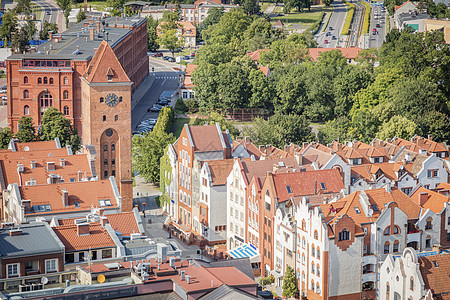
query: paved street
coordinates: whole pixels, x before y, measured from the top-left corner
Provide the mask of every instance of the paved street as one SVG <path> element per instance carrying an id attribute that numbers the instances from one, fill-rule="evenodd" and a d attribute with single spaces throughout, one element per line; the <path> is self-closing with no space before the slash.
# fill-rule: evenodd
<path id="1" fill-rule="evenodd" d="M 157 102 L 158 98 L 163 91 L 177 91 L 179 82 L 180 71 L 175 71 L 174 68 L 180 68 L 179 64 L 167 62 L 157 58 L 149 57 L 150 63 L 149 62 L 150 76 L 154 76 L 155 78 L 152 85 L 137 104 L 132 109 L 132 130 L 134 130 L 141 120 L 151 118 L 157 118 L 158 113 L 154 112 L 147 112 L 147 109 Z"/>
<path id="2" fill-rule="evenodd" d="M 61 10 L 54 1 L 46 0 L 34 0 L 32 1 L 42 8 L 42 12 L 40 17 L 42 24 L 45 20 L 46 21 L 50 23 L 54 23 L 58 24 L 59 32 L 61 32 L 65 30 L 65 23 L 64 16 Z"/>
<path id="3" fill-rule="evenodd" d="M 385 39 L 386 31 L 386 12 L 382 12 L 382 8 L 381 5 L 379 5 L 375 6 L 375 4 L 371 4 L 372 11 L 371 15 L 369 35 L 369 47 L 372 48 L 374 47 L 379 48 L 383 43 Z M 379 34 L 373 35 L 373 29 L 377 29 L 378 33 Z M 376 24 L 380 24 L 379 28 L 376 27 Z"/>
<path id="4" fill-rule="evenodd" d="M 339 39 L 344 24 L 347 11 L 345 4 L 340 1 L 334 1 L 332 4 L 334 11 L 331 17 L 327 27 L 332 27 L 332 31 L 327 28 L 322 32 L 321 32 L 316 35 L 316 40 L 318 44 L 318 47 L 329 48 L 333 48 L 337 47 L 339 41 L 339 46 L 345 46 L 337 39 Z M 326 36 L 328 32 L 332 35 Z M 332 39 L 332 36 L 335 36 L 336 39 Z M 325 40 L 329 41 L 326 45 Z"/>

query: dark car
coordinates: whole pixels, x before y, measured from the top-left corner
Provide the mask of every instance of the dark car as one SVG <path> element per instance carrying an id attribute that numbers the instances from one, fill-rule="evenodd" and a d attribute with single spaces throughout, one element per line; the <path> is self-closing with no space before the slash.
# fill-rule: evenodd
<path id="1" fill-rule="evenodd" d="M 183 56 L 183 59 L 186 60 L 188 60 L 192 57 L 185 55 L 187 56 Z"/>
<path id="2" fill-rule="evenodd" d="M 382 26 L 380 24 L 376 24 L 376 27 L 379 28 Z"/>
<path id="3" fill-rule="evenodd" d="M 169 103 L 169 101 L 165 99 L 160 99 L 157 104 L 163 106 L 167 106 Z"/>
<path id="4" fill-rule="evenodd" d="M 178 48 L 173 51 L 176 53 L 178 53 L 182 51 L 182 48 Z"/>
<path id="5" fill-rule="evenodd" d="M 333 29 L 330 25 L 329 30 L 333 30 Z"/>
<path id="6" fill-rule="evenodd" d="M 172 57 L 166 56 L 161 57 L 165 60 L 167 60 Z"/>
<path id="7" fill-rule="evenodd" d="M 332 39 L 335 40 L 336 38 L 336 36 L 332 36 Z"/>
<path id="8" fill-rule="evenodd" d="M 156 104 L 154 105 L 146 111 L 151 112 L 157 112 L 161 111 L 162 107 L 161 105 Z"/>
<path id="9" fill-rule="evenodd" d="M 170 62 L 175 62 L 176 61 L 175 58 L 171 57 L 170 57 L 166 60 Z"/>
<path id="10" fill-rule="evenodd" d="M 150 56 L 154 57 L 161 57 L 164 55 L 161 53 L 155 53 Z"/>
<path id="11" fill-rule="evenodd" d="M 259 291 L 257 292 L 258 296 L 259 296 L 264 299 L 273 299 L 273 293 L 270 291 L 265 290 L 263 291 Z"/>

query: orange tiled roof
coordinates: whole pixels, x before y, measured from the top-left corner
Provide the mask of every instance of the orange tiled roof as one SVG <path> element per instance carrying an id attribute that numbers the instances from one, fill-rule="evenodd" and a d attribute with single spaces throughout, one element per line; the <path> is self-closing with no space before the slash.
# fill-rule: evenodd
<path id="1" fill-rule="evenodd" d="M 321 205 L 321 207 L 325 217 L 333 217 L 333 224 L 338 217 L 344 214 L 349 216 L 358 224 L 374 222 L 379 216 L 389 202 L 396 202 L 398 206 L 408 217 L 408 219 L 418 219 L 421 209 L 419 205 L 402 192 L 396 188 L 392 188 L 391 192 L 387 192 L 383 187 L 379 189 L 377 189 L 362 191 L 357 191 L 333 203 Z M 374 210 L 373 211 L 372 217 L 366 216 L 359 200 L 360 193 L 365 193 L 369 200 L 370 205 L 373 207 L 373 203 L 378 207 L 378 211 Z M 354 207 L 359 208 L 360 213 L 357 213 Z M 333 213 L 332 208 L 337 211 Z"/>
<path id="2" fill-rule="evenodd" d="M 288 158 L 275 159 L 271 159 L 251 161 L 239 160 L 241 167 L 242 172 L 248 184 L 252 179 L 255 175 L 259 179 L 265 176 L 268 171 L 273 171 L 274 166 L 277 166 L 281 161 L 285 166 L 287 166 L 277 170 L 281 172 L 288 169 L 286 167 L 294 168 L 298 168 L 298 165 L 293 157 L 286 157 Z"/>
<path id="3" fill-rule="evenodd" d="M 46 150 L 53 150 L 58 149 L 55 141 L 35 141 L 37 142 L 33 142 L 23 143 L 15 142 L 15 146 L 17 151 L 27 151 Z M 26 147 L 29 150 L 25 150 Z"/>
<path id="4" fill-rule="evenodd" d="M 105 215 L 105 217 L 107 217 L 109 223 L 113 229 L 113 230 L 121 232 L 123 236 L 131 236 L 132 233 L 140 233 L 140 231 L 137 223 L 135 217 L 134 212 L 121 212 L 123 213 L 109 214 Z"/>
<path id="5" fill-rule="evenodd" d="M 356 47 L 351 47 L 349 48 L 309 48 L 309 55 L 313 61 L 317 61 L 319 56 L 320 56 L 320 53 L 328 51 L 337 50 L 341 51 L 342 54 L 345 58 L 350 59 L 354 59 L 358 56 L 359 52 L 363 49 Z"/>
<path id="6" fill-rule="evenodd" d="M 418 260 L 420 264 L 420 270 L 426 289 L 430 289 L 435 296 L 440 294 L 445 295 L 450 293 L 450 281 L 449 277 L 450 271 L 450 254 L 440 254 L 432 256 L 419 257 Z M 440 299 L 439 297 L 434 299 Z"/>
<path id="7" fill-rule="evenodd" d="M 234 161 L 233 159 L 225 159 L 221 160 L 207 161 L 208 165 L 212 178 L 212 184 L 213 186 L 218 185 L 225 185 L 227 181 L 227 178 L 231 171 L 233 167 Z"/>
<path id="8" fill-rule="evenodd" d="M 109 234 L 106 229 L 102 227 L 99 223 L 90 223 L 89 226 L 90 233 L 87 235 L 83 235 L 79 236 L 77 232 L 77 225 L 69 225 L 53 227 L 53 230 L 64 245 L 66 251 L 70 251 L 92 249 L 102 248 L 109 247 L 114 247 L 116 246 L 114 242 Z"/>
<path id="9" fill-rule="evenodd" d="M 394 173 L 402 167 L 410 174 L 414 163 L 396 163 L 382 162 L 384 163 L 369 164 L 357 165 L 351 166 L 352 175 L 353 173 L 357 177 L 361 177 L 371 181 L 376 181 L 376 174 L 379 170 L 390 180 L 398 180 L 397 175 Z"/>
<path id="10" fill-rule="evenodd" d="M 259 64 L 258 69 L 262 71 L 265 76 L 267 77 L 269 73 L 269 69 L 270 70 L 268 66 L 264 67 L 265 66 L 260 66 Z"/>
<path id="11" fill-rule="evenodd" d="M 0 158 L 6 185 L 13 183 L 20 183 L 23 185 L 32 178 L 36 181 L 36 184 L 47 184 L 47 178 L 51 175 L 49 174 L 60 175 L 67 183 L 72 178 L 78 179 L 78 171 L 82 171 L 82 178 L 92 177 L 90 166 L 87 155 L 86 154 L 72 155 L 68 155 L 66 148 L 61 149 L 51 150 L 44 150 L 25 152 L 17 152 L 1 153 Z M 47 171 L 47 162 L 55 162 L 55 171 Z M 19 176 L 17 170 L 18 164 L 22 164 L 24 168 L 24 172 Z M 31 168 L 31 162 L 36 161 L 36 168 Z M 65 160 L 65 166 L 61 166 L 61 159 Z"/>
<path id="12" fill-rule="evenodd" d="M 407 3 L 411 3 L 411 1 L 407 1 L 402 4 L 400 5 L 395 5 L 395 11 L 400 8 L 407 4 Z"/>
<path id="13" fill-rule="evenodd" d="M 422 206 L 425 210 L 429 209 L 435 213 L 437 214 L 441 213 L 441 212 L 444 207 L 445 203 L 450 201 L 450 198 L 447 196 L 427 189 L 423 187 L 419 187 L 411 196 L 411 199 L 415 201 L 416 203 L 420 205 L 419 198 L 421 193 L 427 193 L 427 200 Z"/>
<path id="14" fill-rule="evenodd" d="M 217 129 L 216 125 L 203 125 L 201 126 L 190 126 L 188 127 L 195 146 L 195 151 L 215 151 L 224 150 Z M 224 138 L 225 144 L 230 146 L 229 143 L 228 138 Z"/>
<path id="15" fill-rule="evenodd" d="M 258 61 L 260 58 L 261 52 L 266 52 L 270 50 L 271 49 L 258 49 L 258 50 L 251 52 L 247 52 L 246 54 L 254 61 Z"/>
<path id="16" fill-rule="evenodd" d="M 301 150 L 300 153 L 302 156 L 302 164 L 310 164 L 314 162 L 317 163 L 318 167 L 320 168 L 328 162 L 333 156 L 330 152 L 323 151 L 315 147 L 311 145 L 309 145 L 309 146 Z"/>
<path id="17" fill-rule="evenodd" d="M 273 181 L 277 196 L 279 202 L 283 202 L 294 196 L 304 196 L 321 194 L 332 193 L 338 193 L 345 188 L 338 170 L 334 169 L 329 169 L 325 170 L 318 170 L 302 172 L 292 172 L 288 173 L 272 174 Z M 290 188 L 291 193 L 289 193 L 288 188 Z"/>
<path id="18" fill-rule="evenodd" d="M 108 199 L 111 201 L 112 206 L 108 206 L 108 208 L 118 208 L 110 180 L 101 180 L 97 181 L 85 181 L 70 183 L 64 183 L 48 184 L 29 186 L 23 186 L 19 187 L 22 199 L 27 200 L 31 200 L 31 206 L 51 204 L 51 212 L 42 212 L 45 213 L 51 213 L 84 211 L 89 210 L 93 207 L 100 207 L 99 200 Z M 65 207 L 62 200 L 63 189 L 68 191 L 69 206 Z M 79 207 L 74 206 L 76 201 Z"/>
<path id="19" fill-rule="evenodd" d="M 250 156 L 253 155 L 254 155 L 256 160 L 259 160 L 262 154 L 262 153 L 256 145 L 252 142 L 250 138 L 246 137 L 248 138 L 241 139 L 237 139 L 234 141 L 233 142 L 233 152 L 239 144 L 243 146 L 246 149 Z"/>

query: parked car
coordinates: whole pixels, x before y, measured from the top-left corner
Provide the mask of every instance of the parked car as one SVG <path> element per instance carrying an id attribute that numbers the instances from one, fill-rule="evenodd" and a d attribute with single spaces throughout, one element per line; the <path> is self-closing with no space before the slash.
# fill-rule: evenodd
<path id="1" fill-rule="evenodd" d="M 6 101 L 7 99 L 7 95 L 3 95 L 5 96 L 2 96 L 2 100 Z"/>
<path id="2" fill-rule="evenodd" d="M 165 60 L 170 60 L 168 59 L 172 57 L 166 56 L 161 57 Z"/>
<path id="3" fill-rule="evenodd" d="M 188 60 L 192 58 L 189 56 L 183 56 L 184 61 L 185 60 Z"/>
<path id="4" fill-rule="evenodd" d="M 157 119 L 146 119 L 148 120 L 144 120 L 140 123 L 144 123 L 144 122 L 151 125 L 155 125 L 157 123 Z"/>
<path id="5" fill-rule="evenodd" d="M 193 54 L 192 52 L 190 56 L 192 57 L 195 57 L 195 51 Z"/>
<path id="6" fill-rule="evenodd" d="M 170 57 L 166 60 L 169 62 L 175 62 L 176 61 L 175 58 L 171 57 Z"/>
<path id="7" fill-rule="evenodd" d="M 324 40 L 324 44 L 328 44 L 328 40 Z"/>
<path id="8" fill-rule="evenodd" d="M 264 299 L 273 299 L 273 293 L 271 291 L 265 290 L 263 291 L 259 291 L 257 292 L 258 296 L 262 297 Z"/>
<path id="9" fill-rule="evenodd" d="M 376 27 L 379 28 L 382 26 L 380 24 L 376 24 Z"/>
<path id="10" fill-rule="evenodd" d="M 154 105 L 146 111 L 150 112 L 159 112 L 162 108 L 162 106 L 157 104 Z"/>
<path id="11" fill-rule="evenodd" d="M 330 26 L 329 29 L 330 31 L 333 30 L 332 26 Z"/>
<path id="12" fill-rule="evenodd" d="M 169 103 L 169 101 L 165 99 L 159 99 L 157 103 L 159 105 L 163 106 L 167 106 Z"/>
<path id="13" fill-rule="evenodd" d="M 50 11 L 46 11 L 46 15 L 51 15 L 51 12 Z"/>
<path id="14" fill-rule="evenodd" d="M 331 36 L 331 34 L 332 33 L 328 32 L 327 31 L 326 36 Z"/>
<path id="15" fill-rule="evenodd" d="M 182 48 L 181 47 L 176 49 L 175 48 L 174 53 L 178 53 L 182 51 Z"/>
<path id="16" fill-rule="evenodd" d="M 163 57 L 163 54 L 159 52 L 153 54 L 150 56 L 155 57 Z"/>

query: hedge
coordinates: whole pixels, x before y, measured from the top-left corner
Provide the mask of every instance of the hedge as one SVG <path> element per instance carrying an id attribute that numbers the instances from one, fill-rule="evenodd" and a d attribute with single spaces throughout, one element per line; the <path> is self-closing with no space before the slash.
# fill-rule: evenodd
<path id="1" fill-rule="evenodd" d="M 354 15 L 355 5 L 351 3 L 345 3 L 347 7 L 348 11 L 346 17 L 346 18 L 341 35 L 348 35 L 353 16 Z"/>
<path id="2" fill-rule="evenodd" d="M 371 10 L 370 6 L 367 2 L 361 1 L 362 5 L 364 5 L 366 8 L 364 19 L 363 27 L 362 34 L 369 33 L 370 21 L 370 10 Z"/>

